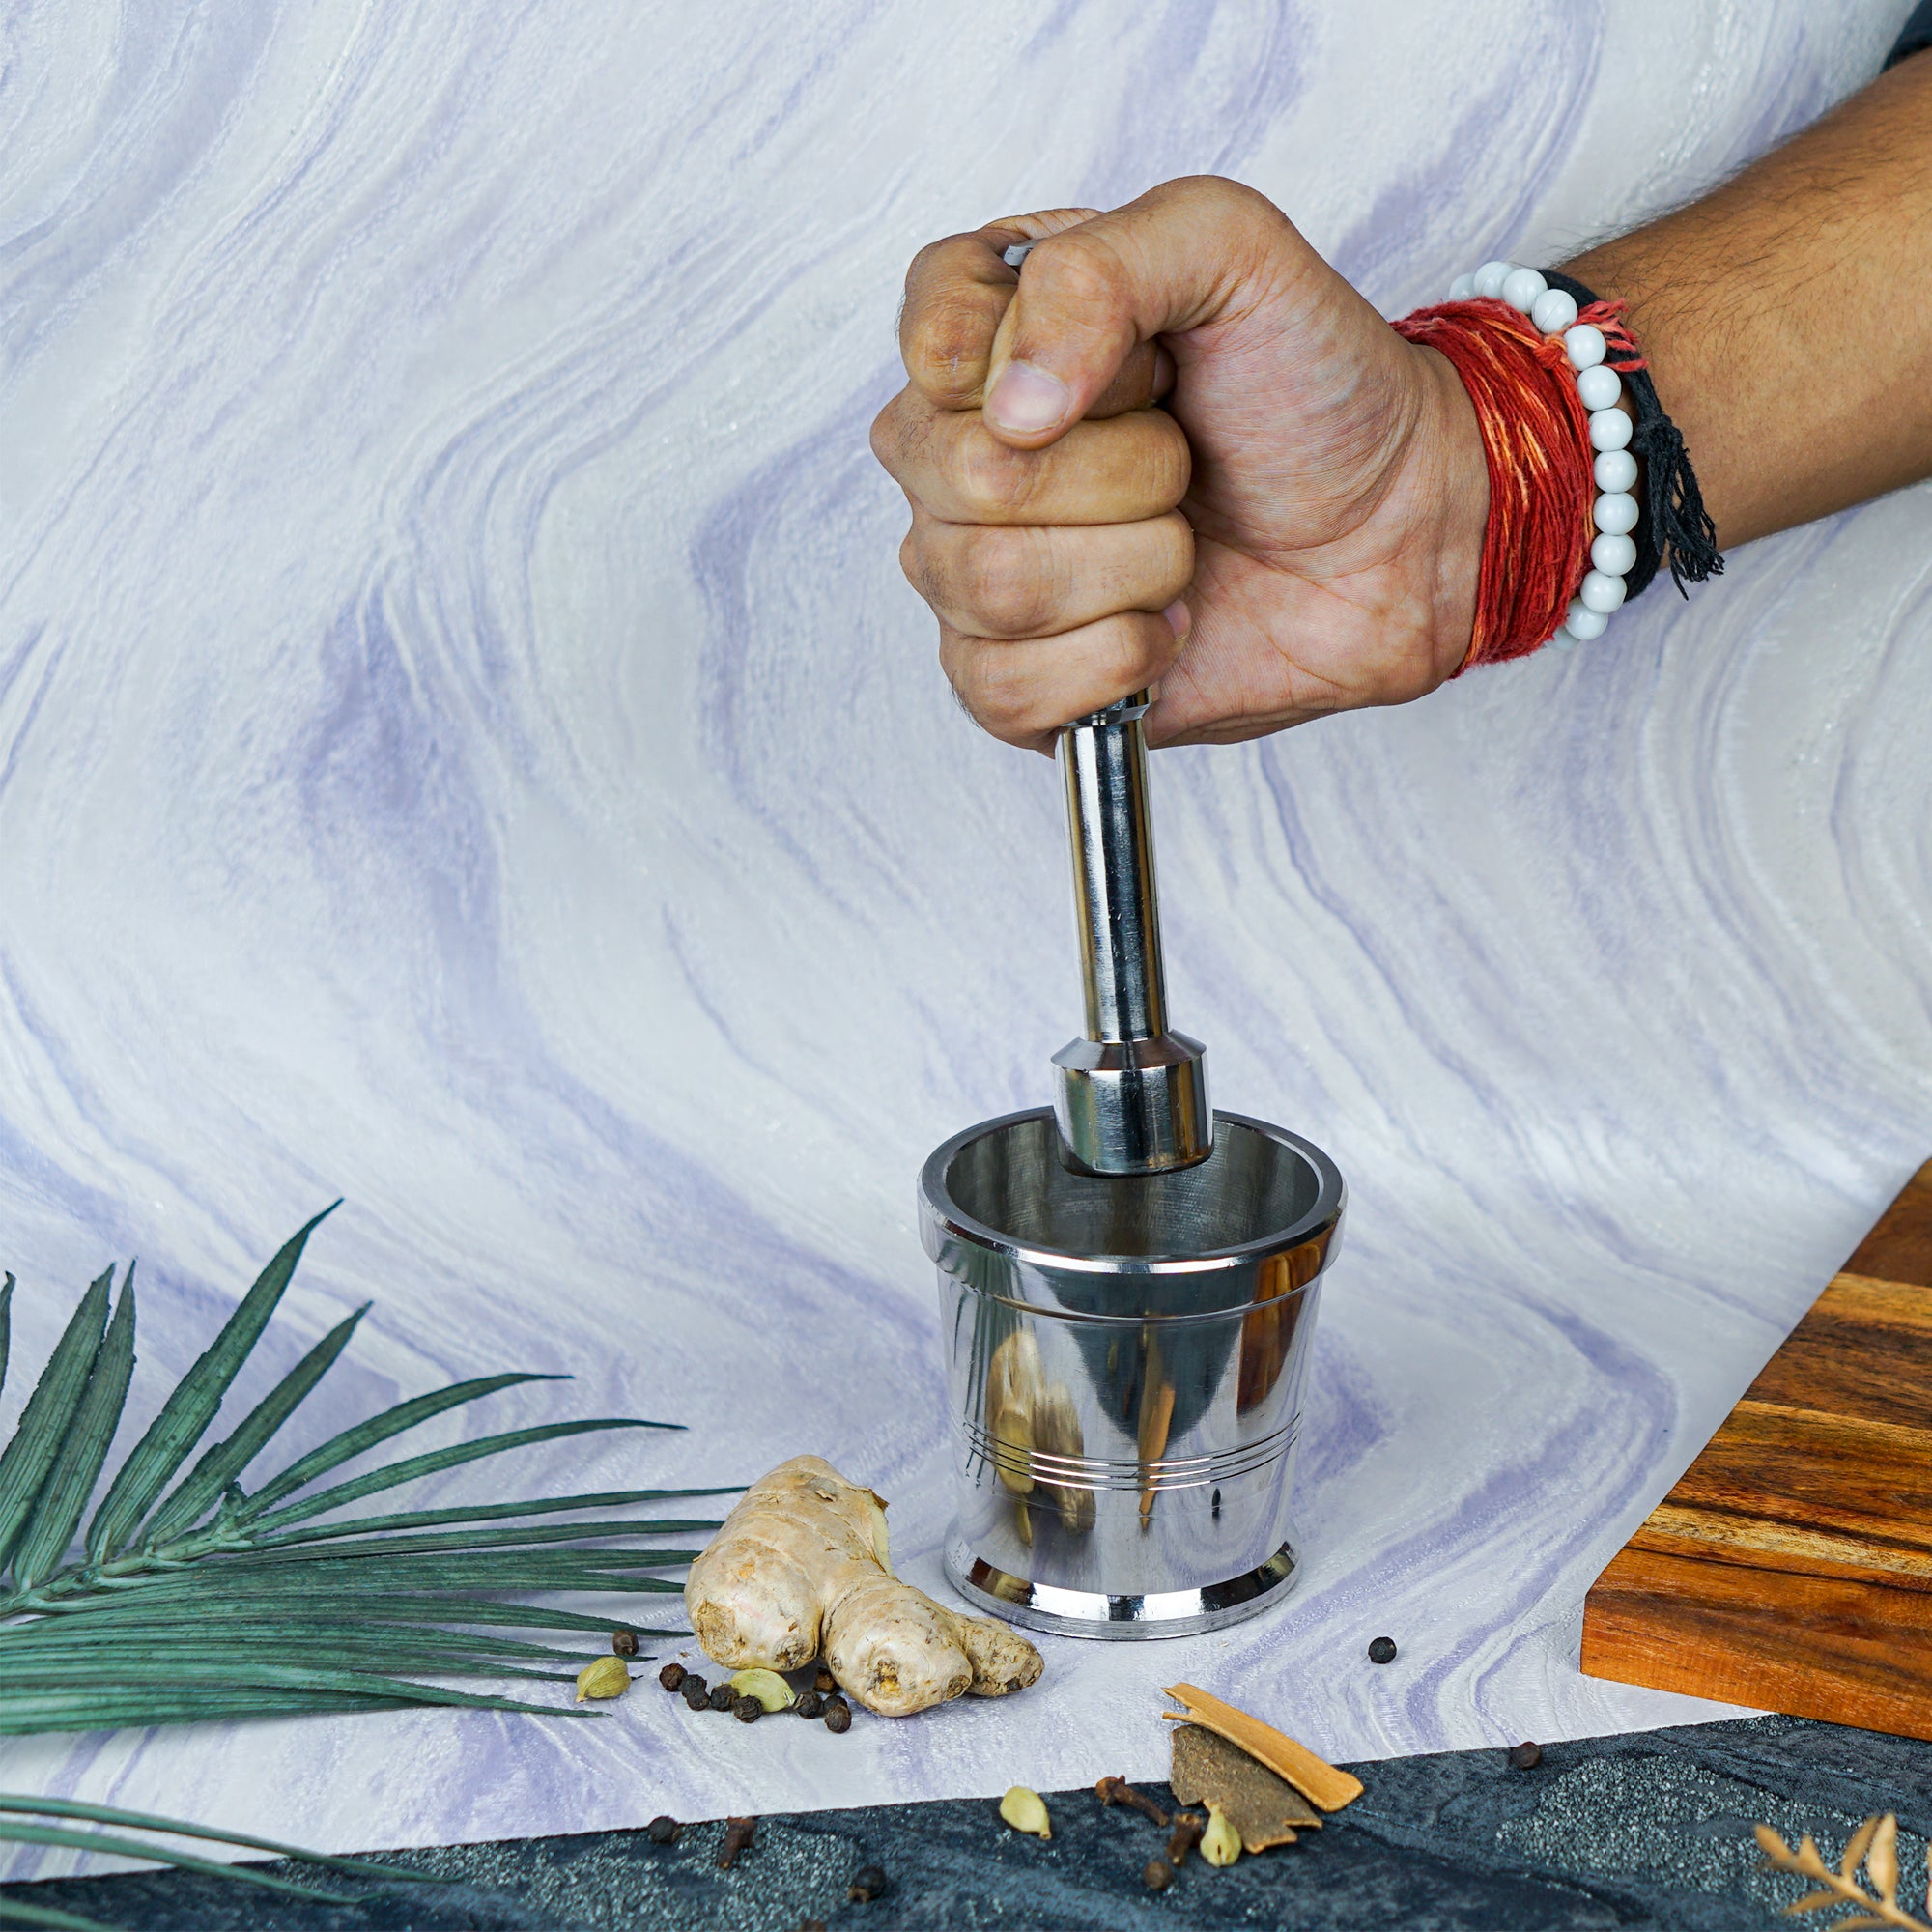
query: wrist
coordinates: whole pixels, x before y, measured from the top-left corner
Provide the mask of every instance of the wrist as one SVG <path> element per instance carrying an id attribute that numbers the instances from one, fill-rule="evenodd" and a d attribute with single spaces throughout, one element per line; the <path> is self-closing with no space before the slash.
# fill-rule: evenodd
<path id="1" fill-rule="evenodd" d="M 1475 410 L 1454 365 L 1438 350 L 1420 344 L 1411 346 L 1423 377 L 1425 435 L 1421 459 L 1423 499 L 1435 501 L 1435 524 L 1429 548 L 1431 566 L 1425 589 L 1429 657 L 1435 685 L 1448 681 L 1463 668 L 1471 647 L 1490 499 L 1488 457 Z"/>

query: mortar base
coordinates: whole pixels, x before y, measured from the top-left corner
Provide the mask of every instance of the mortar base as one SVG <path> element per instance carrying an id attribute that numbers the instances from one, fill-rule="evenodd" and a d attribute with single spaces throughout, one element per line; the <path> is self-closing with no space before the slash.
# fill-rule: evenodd
<path id="1" fill-rule="evenodd" d="M 1118 1640 L 1139 1640 L 1198 1634 L 1241 1622 L 1277 1605 L 1291 1593 L 1299 1576 L 1294 1548 L 1286 1543 L 1262 1565 L 1225 1581 L 1190 1589 L 1144 1595 L 1115 1596 L 1037 1584 L 1006 1573 L 975 1555 L 955 1527 L 945 1548 L 944 1568 L 949 1581 L 970 1604 L 1004 1621 L 1064 1636 Z"/>

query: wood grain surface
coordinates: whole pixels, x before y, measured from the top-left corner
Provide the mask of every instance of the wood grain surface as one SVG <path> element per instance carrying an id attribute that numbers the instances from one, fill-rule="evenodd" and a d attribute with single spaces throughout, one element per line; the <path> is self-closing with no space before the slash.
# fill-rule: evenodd
<path id="1" fill-rule="evenodd" d="M 1783 1344 L 1676 1486 L 1603 1573 L 1586 1599 L 1581 1654 L 1584 1673 L 1920 1738 L 1932 1738 L 1932 1162 L 1921 1168 Z"/>

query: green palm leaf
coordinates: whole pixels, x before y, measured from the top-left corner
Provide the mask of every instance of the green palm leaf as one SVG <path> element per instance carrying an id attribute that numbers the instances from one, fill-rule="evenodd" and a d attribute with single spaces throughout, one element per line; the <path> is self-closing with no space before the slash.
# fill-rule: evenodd
<path id="1" fill-rule="evenodd" d="M 360 1859 L 322 1854 L 270 1839 L 82 1801 L 0 1794 L 0 1842 L 108 1853 L 187 1870 L 240 1885 L 328 1903 L 355 1904 L 355 1900 L 249 1865 L 210 1860 L 171 1845 L 125 1835 L 131 1831 L 152 1833 L 163 1838 L 185 1838 L 272 1854 L 282 1859 L 349 1876 L 392 1884 L 442 1884 L 435 1874 Z M 16 1896 L 0 1895 L 0 1922 L 53 1928 L 58 1932 L 117 1932 L 101 1921 Z M 36 1819 L 82 1822 L 118 1828 L 103 1832 L 73 1831 L 69 1824 L 34 1824 Z"/>
<path id="2" fill-rule="evenodd" d="M 111 1321 L 96 1354 L 84 1391 L 35 1504 L 34 1512 L 13 1560 L 16 1586 L 27 1590 L 52 1571 L 66 1552 L 104 1463 L 123 1410 L 134 1360 L 135 1302 L 131 1264 Z"/>
<path id="3" fill-rule="evenodd" d="M 270 1262 L 214 1340 L 185 1376 L 120 1471 L 89 1528 L 88 1553 L 97 1560 L 122 1550 L 132 1538 L 151 1506 L 212 1422 L 227 1391 L 280 1301 L 312 1231 L 339 1202 L 306 1223 Z"/>
<path id="4" fill-rule="evenodd" d="M 91 1285 L 50 1357 L 0 1460 L 0 1566 L 8 1561 L 27 1523 L 45 1478 L 58 1455 L 73 1411 L 81 1401 L 104 1330 L 112 1271 L 111 1267 Z"/>
<path id="5" fill-rule="evenodd" d="M 10 1332 L 11 1303 L 16 1278 L 9 1271 L 0 1282 L 0 1388 L 4 1388 L 9 1350 Z"/>
<path id="6" fill-rule="evenodd" d="M 236 1507 L 237 1519 L 246 1520 L 335 1467 L 449 1409 L 510 1387 L 539 1380 L 563 1379 L 567 1377 L 511 1373 L 472 1379 L 401 1403 L 345 1431 L 311 1451 Z"/>
<path id="7" fill-rule="evenodd" d="M 104 1922 L 56 1909 L 0 1897 L 0 1921 L 52 1929 L 56 1932 L 119 1932 Z"/>
<path id="8" fill-rule="evenodd" d="M 407 1400 L 345 1428 L 244 1494 L 238 1485 L 347 1349 L 365 1309 L 345 1318 L 188 1467 L 285 1293 L 318 1215 L 284 1245 L 174 1390 L 111 1481 L 76 1552 L 72 1547 L 124 1409 L 134 1361 L 135 1306 L 130 1270 L 108 1321 L 112 1269 L 91 1286 L 47 1362 L 0 1462 L 0 1735 L 227 1719 L 432 1706 L 587 1717 L 548 1688 L 571 1683 L 581 1658 L 552 1642 L 507 1633 L 687 1634 L 525 1600 L 568 1594 L 636 1598 L 674 1594 L 694 1549 L 662 1546 L 709 1534 L 716 1520 L 633 1513 L 729 1489 L 630 1489 L 390 1511 L 314 1522 L 366 1497 L 528 1447 L 611 1431 L 677 1427 L 634 1416 L 537 1423 L 398 1459 L 320 1489 L 327 1473 L 437 1416 L 518 1385 L 555 1378 L 516 1372 L 478 1378 Z M 476 1678 L 542 1690 L 546 1702 L 455 1683 Z M 13 1279 L 0 1283 L 0 1377 Z M 0 1836 L 58 1827 L 16 1827 L 0 1814 Z"/>
<path id="9" fill-rule="evenodd" d="M 152 1541 L 197 1522 L 216 1502 L 311 1391 L 344 1350 L 370 1304 L 364 1304 L 327 1333 L 249 1414 L 232 1435 L 206 1452 L 189 1474 L 156 1510 L 148 1526 Z"/>

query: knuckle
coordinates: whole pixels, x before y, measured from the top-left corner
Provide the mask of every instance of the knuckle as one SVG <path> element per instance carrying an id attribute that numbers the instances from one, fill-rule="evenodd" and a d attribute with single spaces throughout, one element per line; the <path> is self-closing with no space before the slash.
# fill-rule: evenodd
<path id="1" fill-rule="evenodd" d="M 1023 637 L 1042 629 L 1048 620 L 1052 600 L 1052 585 L 1043 580 L 1036 546 L 1029 530 L 988 529 L 975 533 L 975 540 L 964 547 L 960 560 L 959 594 L 963 603 L 993 636 Z"/>
<path id="2" fill-rule="evenodd" d="M 935 298 L 923 308 L 907 334 L 902 349 L 909 375 L 917 387 L 936 400 L 964 401 L 976 395 L 983 381 L 1003 303 L 996 291 L 986 290 L 972 295 L 958 294 Z"/>
<path id="3" fill-rule="evenodd" d="M 1136 613 L 1108 624 L 1109 667 L 1124 691 L 1134 690 L 1166 668 L 1176 653 L 1172 634 L 1162 619 Z"/>
<path id="4" fill-rule="evenodd" d="M 994 523 L 1006 521 L 1025 504 L 1035 468 L 1030 452 L 1013 450 L 996 440 L 975 418 L 958 440 L 953 454 L 952 481 L 961 503 L 973 521 Z"/>

